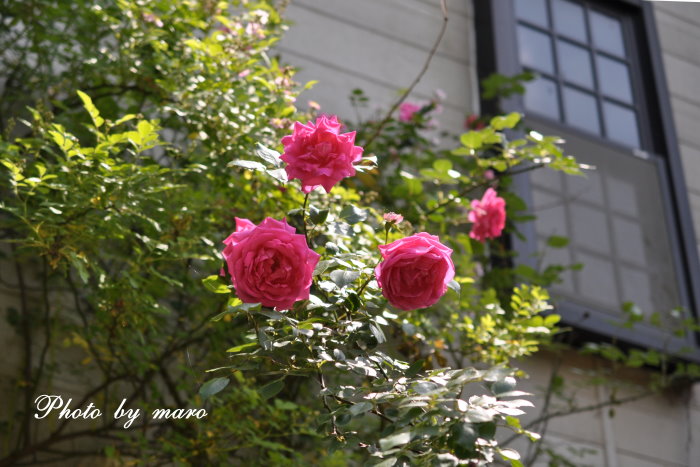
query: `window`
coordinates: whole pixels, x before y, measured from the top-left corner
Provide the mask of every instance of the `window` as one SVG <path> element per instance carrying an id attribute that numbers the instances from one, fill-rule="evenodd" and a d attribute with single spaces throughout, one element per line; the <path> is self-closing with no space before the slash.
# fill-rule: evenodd
<path id="1" fill-rule="evenodd" d="M 480 76 L 495 72 L 510 76 L 530 69 L 537 77 L 526 85 L 526 95 L 499 102 L 504 111 L 518 110 L 526 114 L 525 124 L 544 134 L 556 134 L 566 139 L 565 150 L 582 162 L 597 167 L 584 178 L 569 177 L 545 169 L 517 178 L 515 187 L 537 214 L 537 221 L 522 226 L 527 241 L 513 240 L 522 262 L 536 267 L 548 264 L 584 264 L 583 270 L 566 272 L 563 282 L 552 289 L 558 311 L 569 325 L 637 344 L 676 351 L 682 347 L 697 347 L 694 334 L 675 338 L 668 330 L 678 327 L 687 313 L 697 312 L 700 291 L 691 278 L 698 277 L 698 257 L 687 204 L 687 199 L 650 5 L 640 0 L 475 0 Z M 634 301 L 645 315 L 657 317 L 661 327 L 642 324 L 630 330 L 610 324 L 621 319 L 622 303 Z M 564 249 L 546 249 L 546 240 L 553 235 L 569 237 L 571 243 Z M 533 252 L 546 250 L 544 257 L 536 257 Z M 700 350 L 691 357 L 700 361 Z"/>
<path id="2" fill-rule="evenodd" d="M 640 99 L 634 91 L 633 80 L 640 76 L 631 74 L 635 62 L 631 59 L 633 47 L 626 44 L 625 24 L 620 16 L 597 10 L 590 3 L 565 0 L 515 0 L 515 8 L 519 61 L 522 67 L 538 74 L 538 78 L 528 84 L 524 99 L 525 109 L 529 112 L 551 117 L 573 127 L 632 148 L 641 148 L 640 133 L 638 116 L 641 112 Z"/>

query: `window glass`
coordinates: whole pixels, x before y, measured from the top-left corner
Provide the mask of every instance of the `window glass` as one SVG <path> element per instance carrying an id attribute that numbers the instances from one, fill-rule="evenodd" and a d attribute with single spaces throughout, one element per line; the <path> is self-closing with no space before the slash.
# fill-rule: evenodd
<path id="1" fill-rule="evenodd" d="M 622 216 L 612 217 L 613 232 L 615 241 L 615 247 L 620 258 L 632 264 L 644 267 L 646 265 L 645 248 L 653 246 L 653 242 L 645 242 L 643 231 L 641 224 L 634 219 L 626 219 Z"/>
<path id="2" fill-rule="evenodd" d="M 561 118 L 559 110 L 559 100 L 557 92 L 557 88 L 555 82 L 549 79 L 541 77 L 533 81 L 529 82 L 525 85 L 526 90 L 524 99 L 525 107 L 529 110 L 533 111 L 547 117 L 558 120 Z"/>
<path id="3" fill-rule="evenodd" d="M 560 73 L 565 80 L 588 88 L 593 90 L 593 75 L 591 63 L 590 52 L 585 48 L 561 40 L 557 40 L 557 53 Z"/>
<path id="4" fill-rule="evenodd" d="M 596 134 L 600 134 L 600 126 L 598 109 L 595 97 L 591 94 L 582 92 L 564 85 L 563 92 L 565 119 L 567 123 L 577 128 Z"/>
<path id="5" fill-rule="evenodd" d="M 554 26 L 557 33 L 564 35 L 582 42 L 587 42 L 587 36 L 586 31 L 584 11 L 581 6 L 566 0 L 552 0 L 552 10 Z"/>
<path id="6" fill-rule="evenodd" d="M 603 103 L 603 109 L 605 122 L 606 136 L 612 140 L 631 147 L 639 148 L 639 135 L 636 115 L 634 111 L 628 108 L 607 101 Z"/>
<path id="7" fill-rule="evenodd" d="M 591 29 L 594 43 L 597 48 L 620 57 L 625 57 L 625 50 L 621 25 L 620 21 L 607 15 L 592 11 L 590 15 Z"/>
<path id="8" fill-rule="evenodd" d="M 519 19 L 527 21 L 546 28 L 548 27 L 548 15 L 546 3 L 546 0 L 529 0 L 527 1 L 516 1 L 515 4 L 516 15 Z"/>
<path id="9" fill-rule="evenodd" d="M 546 34 L 537 31 L 529 27 L 520 25 L 518 28 L 518 41 L 520 61 L 524 65 L 531 68 L 551 74 L 554 74 L 554 66 L 552 54 L 551 38 Z"/>
<path id="10" fill-rule="evenodd" d="M 627 103 L 632 103 L 633 99 L 628 65 L 622 62 L 605 57 L 597 53 L 596 59 L 596 63 L 598 75 L 598 80 L 601 92 L 607 96 L 615 98 Z"/>
<path id="11" fill-rule="evenodd" d="M 572 263 L 583 263 L 583 269 L 573 272 L 573 288 L 557 284 L 551 288 L 555 296 L 613 315 L 620 313 L 622 301 L 635 301 L 647 316 L 656 310 L 663 314 L 680 303 L 677 278 L 672 261 L 671 237 L 663 220 L 664 212 L 662 186 L 655 161 L 643 159 L 625 153 L 596 139 L 569 132 L 564 134 L 538 120 L 534 126 L 543 134 L 559 134 L 565 138 L 564 150 L 575 156 L 578 161 L 596 167 L 584 177 L 564 177 L 560 183 L 551 183 L 551 177 L 534 170 L 531 175 L 536 234 L 538 242 L 560 232 L 572 240 L 565 248 Z M 633 290 L 648 283 L 654 285 L 652 289 Z"/>
<path id="12" fill-rule="evenodd" d="M 621 300 L 618 294 L 618 290 L 614 266 L 613 262 L 607 258 L 583 251 L 579 251 L 576 256 L 576 260 L 584 264 L 583 269 L 575 272 L 575 275 L 578 287 L 578 291 L 581 296 L 586 297 L 588 302 L 596 306 L 600 306 L 612 310 L 616 310 L 620 308 Z"/>
<path id="13" fill-rule="evenodd" d="M 516 10 L 519 60 L 523 69 L 532 71 L 542 76 L 536 82 L 527 84 L 524 102 L 527 110 L 561 122 L 632 148 L 641 146 L 638 116 L 641 111 L 633 81 L 639 78 L 633 71 L 634 63 L 627 54 L 625 24 L 620 18 L 594 10 L 600 3 L 583 0 L 513 0 Z"/>

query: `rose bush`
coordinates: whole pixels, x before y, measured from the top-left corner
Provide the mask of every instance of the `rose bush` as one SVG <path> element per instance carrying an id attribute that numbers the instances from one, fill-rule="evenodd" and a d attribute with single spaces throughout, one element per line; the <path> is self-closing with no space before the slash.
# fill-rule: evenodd
<path id="1" fill-rule="evenodd" d="M 291 308 L 295 301 L 308 299 L 314 269 L 319 259 L 319 254 L 308 248 L 304 235 L 296 234 L 295 229 L 287 224 L 286 220 L 280 221 L 268 217 L 256 226 L 249 220 L 236 218 L 236 230 L 224 242 L 226 246 L 223 253 L 237 296 L 245 303 L 260 303 L 265 306 L 283 310 Z"/>
<path id="2" fill-rule="evenodd" d="M 327 194 L 343 178 L 355 175 L 356 171 L 353 165 L 361 159 L 363 151 L 361 147 L 354 145 L 355 137 L 355 132 L 340 133 L 341 125 L 336 116 L 330 116 L 321 115 L 315 123 L 311 122 L 305 125 L 299 122 L 295 122 L 293 134 L 286 136 L 281 140 L 285 150 L 280 159 L 288 164 L 285 167 L 288 178 L 301 180 L 303 193 L 308 193 L 318 186 L 323 186 Z"/>
<path id="3" fill-rule="evenodd" d="M 455 269 L 451 257 L 453 250 L 439 242 L 439 237 L 423 232 L 398 240 L 388 245 L 379 246 L 383 258 L 375 270 L 378 284 L 383 294 L 392 305 L 403 310 L 413 310 L 432 306 L 444 295 L 448 288 L 448 284 L 455 277 Z"/>
<path id="4" fill-rule="evenodd" d="M 264 397 L 299 398 L 300 391 L 315 383 L 325 413 L 319 415 L 316 432 L 328 434 L 333 449 L 342 448 L 344 453 L 359 445 L 357 464 L 367 463 L 365 456 L 376 457 L 381 465 L 488 464 L 498 455 L 518 467 L 517 452 L 501 448 L 494 437 L 496 429 L 505 428 L 535 439 L 516 419 L 531 402 L 511 397 L 525 394 L 514 390 L 516 370 L 506 366 L 510 358 L 531 354 L 550 336 L 558 318 L 555 314 L 545 319 L 537 314 L 549 309 L 546 292 L 536 286 L 492 285 L 495 272 L 481 242 L 469 237 L 466 211 L 473 191 L 502 189 L 503 202 L 484 200 L 485 219 L 504 231 L 506 216 L 518 217 L 519 202 L 507 189 L 510 169 L 528 165 L 547 154 L 552 167 L 571 172 L 579 170 L 574 161 L 561 153 L 551 139 L 532 139 L 510 143 L 503 131 L 519 124 L 519 114 L 493 118 L 489 126 L 462 136 L 462 147 L 439 153 L 416 151 L 415 142 L 429 144 L 420 132 L 430 129 L 435 101 L 403 123 L 398 117 L 377 130 L 367 123 L 356 145 L 346 140 L 335 145 L 341 135 L 337 118 L 324 116 L 309 125 L 295 124 L 293 134 L 282 137 L 283 154 L 262 145 L 255 153 L 257 160 L 234 160 L 228 165 L 242 169 L 253 184 L 273 182 L 296 207 L 284 213 L 298 232 L 303 231 L 308 247 L 320 254 L 307 295 L 287 309 L 274 310 L 260 302 L 249 302 L 249 297 L 231 296 L 215 320 L 231 319 L 249 326 L 228 350 L 229 364 L 215 371 L 252 374 L 261 380 L 260 394 Z M 340 184 L 341 177 L 328 177 L 336 163 L 347 166 L 349 148 L 358 149 L 353 169 L 360 174 Z M 207 287 L 218 293 L 232 292 L 216 275 L 204 279 Z M 211 379 L 203 388 L 207 395 L 226 385 L 229 375 Z M 469 389 L 483 395 L 462 400 L 465 385 L 485 383 L 485 387 Z M 464 367 L 447 368 L 446 351 L 454 362 L 466 362 Z M 264 274 L 275 275 L 279 266 L 272 262 Z M 254 199 L 266 200 L 270 195 L 259 191 Z M 482 363 L 486 370 L 476 370 L 471 363 Z M 326 193 L 312 189 L 323 182 Z M 387 343 L 386 331 L 392 334 L 392 346 Z M 512 211 L 506 214 L 505 196 Z"/>

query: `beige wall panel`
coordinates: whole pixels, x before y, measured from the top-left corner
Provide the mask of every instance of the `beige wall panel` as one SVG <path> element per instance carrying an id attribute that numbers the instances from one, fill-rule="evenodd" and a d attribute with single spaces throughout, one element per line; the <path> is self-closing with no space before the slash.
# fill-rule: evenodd
<path id="1" fill-rule="evenodd" d="M 310 77 L 317 76 L 319 68 L 330 68 L 337 73 L 352 75 L 355 79 L 364 77 L 386 87 L 398 89 L 407 87 L 416 75 L 427 56 L 427 52 L 420 50 L 378 34 L 370 32 L 298 7 L 290 7 L 288 16 L 298 24 L 306 27 L 292 27 L 280 45 L 279 50 L 288 62 L 295 65 L 297 57 L 315 63 L 314 69 L 308 68 Z M 445 105 L 455 110 L 465 111 L 471 107 L 471 95 L 470 78 L 473 72 L 473 68 L 463 63 L 437 56 L 433 60 L 432 65 L 416 89 L 419 94 L 429 95 L 438 87 L 447 93 L 449 103 Z M 337 89 L 338 98 L 343 99 L 356 84 L 345 89 Z M 315 34 L 310 34 L 308 25 L 314 25 Z"/>
<path id="2" fill-rule="evenodd" d="M 657 465 L 689 465 L 687 440 L 689 431 L 687 420 L 687 398 L 682 394 L 676 394 L 675 398 L 660 396 L 655 396 L 628 403 L 615 408 L 615 415 L 612 420 L 617 449 L 622 452 L 635 453 L 641 457 L 657 461 Z"/>
<path id="3" fill-rule="evenodd" d="M 700 28 L 700 4 L 695 3 L 672 1 L 674 2 L 667 2 L 656 2 L 654 5 L 655 9 L 660 10 L 676 17 L 692 25 L 696 25 Z"/>
<path id="4" fill-rule="evenodd" d="M 660 41 L 665 53 L 687 61 L 693 63 L 700 63 L 700 48 L 698 45 L 700 42 L 700 25 L 693 24 L 684 19 L 672 15 L 663 9 L 655 8 L 655 16 L 657 20 L 657 27 Z"/>
<path id="5" fill-rule="evenodd" d="M 678 58 L 670 54 L 664 54 L 664 61 L 669 90 L 672 96 L 684 100 L 689 103 L 700 106 L 700 84 L 700 64 L 692 63 L 686 60 Z"/>
<path id="6" fill-rule="evenodd" d="M 700 193 L 700 149 L 683 144 L 680 144 L 680 149 L 686 183 L 689 190 Z M 700 235 L 697 231 L 695 235 Z"/>
<path id="7" fill-rule="evenodd" d="M 602 445 L 602 440 L 600 411 L 594 410 L 550 419 L 547 429 L 548 433 L 554 433 L 582 443 Z M 540 354 L 516 365 L 527 372 L 531 378 L 521 382 L 519 389 L 539 395 L 539 398 L 529 398 L 535 403 L 535 407 L 527 410 L 528 414 L 523 417 L 523 426 L 540 416 L 540 411 L 544 404 L 544 394 L 553 369 L 555 365 L 553 357 L 545 354 Z M 566 363 L 560 367 L 560 375 L 565 379 L 566 394 L 575 394 L 575 402 L 577 407 L 582 407 L 597 404 L 598 400 L 595 389 L 586 384 L 586 376 L 582 374 L 590 368 L 590 359 L 581 360 L 582 366 L 577 365 L 579 357 L 572 352 L 563 358 Z M 551 401 L 550 412 L 565 411 L 571 408 L 565 403 L 554 396 Z"/>
<path id="8" fill-rule="evenodd" d="M 472 1 L 470 0 L 445 0 L 451 17 L 457 15 L 462 16 L 473 16 Z M 440 10 L 440 0 L 398 0 L 403 4 L 418 3 L 428 5 L 438 11 Z"/>
<path id="9" fill-rule="evenodd" d="M 679 140 L 679 144 L 690 146 L 696 149 L 700 150 L 700 131 L 697 130 L 700 128 L 700 106 L 689 103 L 682 99 L 671 97 L 671 102 L 677 136 Z"/>
<path id="10" fill-rule="evenodd" d="M 694 397 L 688 413 L 690 428 L 688 439 L 689 455 L 689 464 L 695 466 L 700 465 L 700 401 Z M 699 387 L 698 382 L 693 386 Z"/>
<path id="11" fill-rule="evenodd" d="M 617 467 L 690 467 L 690 464 L 678 464 L 666 461 L 665 460 L 661 461 L 657 459 L 650 459 L 634 455 L 633 453 L 618 453 L 617 462 Z M 601 464 L 603 467 L 605 464 Z"/>
<path id="12" fill-rule="evenodd" d="M 350 25 L 357 29 L 381 35 L 392 40 L 399 41 L 410 47 L 427 52 L 431 49 L 442 25 L 442 13 L 431 5 L 416 1 L 394 0 L 355 0 L 351 2 L 344 0 L 325 0 L 322 4 L 315 0 L 295 0 L 293 4 L 295 8 L 306 10 Z M 466 53 L 473 47 L 471 31 L 472 18 L 450 13 L 447 29 L 436 54 L 459 62 L 468 63 L 473 55 Z M 294 11 L 290 9 L 290 18 L 294 20 Z"/>
<path id="13" fill-rule="evenodd" d="M 696 236 L 696 240 L 700 245 L 700 194 L 693 191 L 689 191 L 688 196 L 692 215 L 693 219 L 693 224 Z"/>

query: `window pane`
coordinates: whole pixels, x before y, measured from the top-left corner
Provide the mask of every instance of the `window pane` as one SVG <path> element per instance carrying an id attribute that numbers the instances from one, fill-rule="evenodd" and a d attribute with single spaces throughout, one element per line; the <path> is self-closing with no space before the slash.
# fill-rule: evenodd
<path id="1" fill-rule="evenodd" d="M 571 262 L 584 264 L 583 270 L 574 271 L 575 289 L 554 283 L 552 290 L 555 297 L 566 299 L 578 304 L 608 313 L 612 316 L 619 316 L 621 301 L 636 301 L 645 312 L 657 311 L 664 312 L 680 304 L 679 283 L 673 264 L 672 238 L 664 221 L 663 189 L 656 162 L 639 158 L 599 140 L 572 132 L 562 135 L 566 139 L 565 152 L 574 155 L 579 162 L 595 166 L 596 170 L 588 173 L 588 177 L 595 176 L 592 183 L 587 185 L 588 178 L 578 177 L 564 177 L 563 183 L 549 182 L 549 178 L 542 179 L 539 171 L 533 171 L 530 176 L 533 183 L 533 210 L 537 217 L 535 224 L 538 240 L 546 238 L 553 232 L 565 232 L 572 242 L 562 250 L 569 251 Z M 541 134 L 557 134 L 557 129 L 539 121 L 532 124 Z"/>
<path id="2" fill-rule="evenodd" d="M 600 127 L 598 110 L 595 98 L 592 94 L 582 92 L 572 88 L 565 86 L 563 90 L 564 108 L 566 122 L 573 126 L 596 134 L 600 134 Z"/>
<path id="3" fill-rule="evenodd" d="M 583 269 L 575 273 L 579 288 L 579 297 L 595 306 L 601 306 L 613 310 L 619 310 L 621 302 L 618 294 L 618 290 L 614 266 L 609 257 L 604 258 L 594 255 L 579 251 L 576 256 L 576 261 L 584 264 Z"/>
<path id="4" fill-rule="evenodd" d="M 639 135 L 636 114 L 630 109 L 607 101 L 603 103 L 603 107 L 605 122 L 606 135 L 610 139 L 631 147 L 639 147 Z"/>
<path id="5" fill-rule="evenodd" d="M 551 40 L 550 36 L 539 32 L 525 26 L 518 25 L 518 41 L 520 61 L 522 65 L 552 74 L 554 73 Z"/>
<path id="6" fill-rule="evenodd" d="M 632 104 L 633 100 L 628 66 L 621 62 L 607 58 L 601 55 L 596 55 L 596 61 L 599 85 L 603 94 L 623 101 Z"/>
<path id="7" fill-rule="evenodd" d="M 608 227 L 608 222 L 604 211 L 597 207 L 590 206 L 583 203 L 573 202 L 568 205 L 571 211 L 571 217 L 573 236 L 572 240 L 576 247 L 581 247 L 608 257 L 612 254 L 609 238 Z"/>
<path id="8" fill-rule="evenodd" d="M 619 20 L 609 16 L 595 12 L 591 12 L 591 27 L 593 38 L 593 42 L 596 47 L 609 53 L 623 57 L 625 56 L 625 52 L 621 24 Z"/>
<path id="9" fill-rule="evenodd" d="M 625 219 L 621 217 L 614 217 L 612 220 L 616 252 L 620 258 L 632 264 L 644 267 L 646 264 L 645 252 L 647 247 L 653 247 L 653 242 L 645 242 L 642 226 L 639 222 Z"/>
<path id="10" fill-rule="evenodd" d="M 584 19 L 584 12 L 581 6 L 566 0 L 553 0 L 552 4 L 554 24 L 554 28 L 558 33 L 578 40 L 582 42 L 587 42 L 587 37 Z"/>
<path id="11" fill-rule="evenodd" d="M 543 27 L 548 28 L 548 15 L 546 5 L 546 0 L 515 0 L 515 10 L 517 18 L 536 24 Z"/>
<path id="12" fill-rule="evenodd" d="M 593 77 L 590 54 L 587 49 L 574 45 L 564 41 L 557 40 L 557 49 L 559 64 L 559 70 L 564 79 L 571 82 L 588 88 L 593 90 Z"/>
<path id="13" fill-rule="evenodd" d="M 525 84 L 526 91 L 524 97 L 525 108 L 529 110 L 556 120 L 560 120 L 559 102 L 556 85 L 552 80 L 540 77 Z"/>

